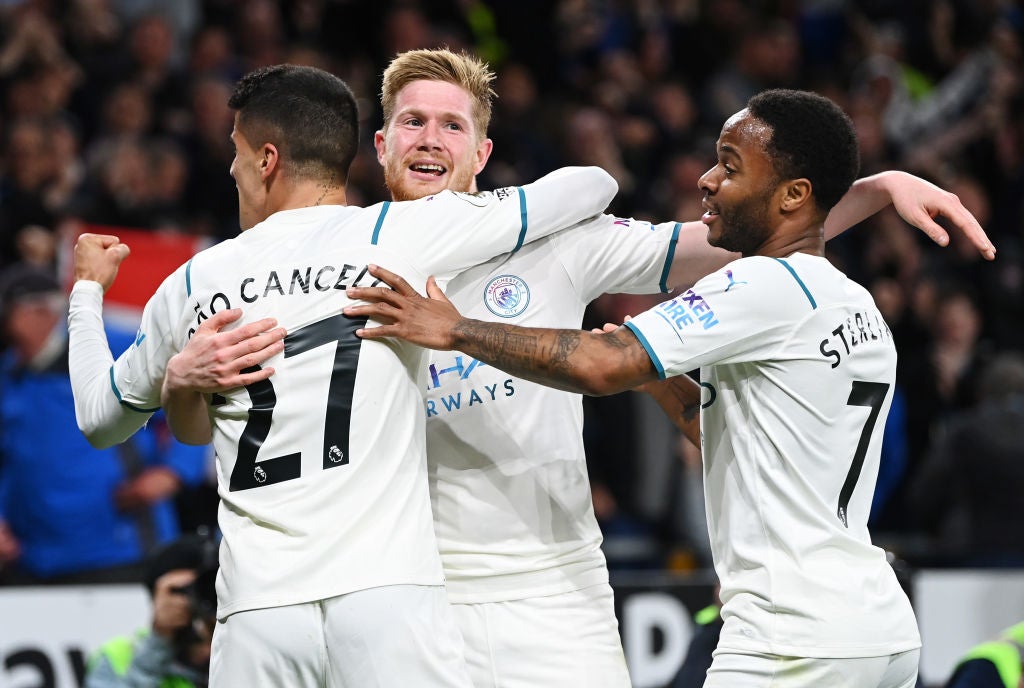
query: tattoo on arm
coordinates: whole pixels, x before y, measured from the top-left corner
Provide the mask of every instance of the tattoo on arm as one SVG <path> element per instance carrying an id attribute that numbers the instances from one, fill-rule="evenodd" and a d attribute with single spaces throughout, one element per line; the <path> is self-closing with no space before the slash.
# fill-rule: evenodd
<path id="1" fill-rule="evenodd" d="M 535 328 L 525 328 L 466 319 L 459 322 L 453 330 L 461 350 L 519 377 L 567 390 L 580 392 L 584 391 L 577 381 L 578 364 L 572 360 L 580 345 L 582 332 L 571 330 L 555 330 Z"/>

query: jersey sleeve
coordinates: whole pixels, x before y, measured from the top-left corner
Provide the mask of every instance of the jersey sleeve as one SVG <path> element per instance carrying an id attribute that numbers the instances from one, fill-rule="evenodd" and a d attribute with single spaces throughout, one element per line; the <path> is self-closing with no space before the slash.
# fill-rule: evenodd
<path id="1" fill-rule="evenodd" d="M 624 325 L 631 329 L 647 351 L 661 378 L 673 377 L 706 365 L 737 363 L 765 360 L 785 344 L 795 327 L 813 312 L 811 305 L 791 288 L 794 283 L 782 274 L 782 267 L 773 265 L 774 259 L 758 257 L 734 261 L 721 270 L 702 279 L 682 294 L 664 302 L 635 317 Z"/>
<path id="2" fill-rule="evenodd" d="M 605 214 L 588 220 L 571 230 L 557 233 L 550 240 L 571 281 L 585 303 L 604 293 L 626 293 L 649 294 L 669 291 L 668 274 L 673 262 L 680 223 L 673 222 L 658 224 L 627 218 L 620 218 Z"/>
<path id="3" fill-rule="evenodd" d="M 160 406 L 160 392 L 167 360 L 176 352 L 173 347 L 173 327 L 181 318 L 187 293 L 185 270 L 183 266 L 164 281 L 145 307 L 141 326 L 133 344 L 114 361 L 102 323 L 102 287 L 96 282 L 78 281 L 72 290 L 69 313 L 69 360 L 78 426 L 95 447 L 108 447 L 125 440 L 140 428 Z"/>
<path id="4" fill-rule="evenodd" d="M 516 251 L 526 243 L 575 225 L 602 212 L 617 192 L 617 184 L 607 172 L 597 167 L 569 167 L 557 170 L 534 182 L 520 187 L 508 187 L 489 192 L 465 193 L 446 191 L 414 202 L 385 205 L 372 239 L 373 243 L 401 252 L 426 271 L 443 279 L 502 254 Z"/>

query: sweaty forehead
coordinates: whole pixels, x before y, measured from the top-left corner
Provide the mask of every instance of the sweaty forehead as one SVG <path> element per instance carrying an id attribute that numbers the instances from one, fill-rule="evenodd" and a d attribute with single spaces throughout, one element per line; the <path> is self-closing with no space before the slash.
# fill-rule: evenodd
<path id="1" fill-rule="evenodd" d="M 398 93 L 396 99 L 396 110 L 400 111 L 409 110 L 417 110 L 442 111 L 468 118 L 472 118 L 472 100 L 469 93 L 461 87 L 455 84 L 443 81 L 421 79 L 413 81 L 405 85 Z"/>
<path id="2" fill-rule="evenodd" d="M 743 109 L 727 119 L 722 128 L 719 139 L 719 146 L 728 146 L 741 152 L 764 151 L 764 144 L 771 138 L 772 130 L 770 126 L 763 121 L 751 115 L 747 109 Z"/>

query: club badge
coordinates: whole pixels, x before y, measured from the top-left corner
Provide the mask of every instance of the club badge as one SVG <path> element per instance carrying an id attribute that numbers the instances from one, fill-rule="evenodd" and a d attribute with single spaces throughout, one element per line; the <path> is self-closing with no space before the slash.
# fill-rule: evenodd
<path id="1" fill-rule="evenodd" d="M 524 312 L 530 302 L 530 291 L 525 281 L 515 275 L 501 275 L 490 280 L 485 289 L 484 296 L 485 304 L 490 311 L 499 317 L 508 318 L 516 317 Z"/>

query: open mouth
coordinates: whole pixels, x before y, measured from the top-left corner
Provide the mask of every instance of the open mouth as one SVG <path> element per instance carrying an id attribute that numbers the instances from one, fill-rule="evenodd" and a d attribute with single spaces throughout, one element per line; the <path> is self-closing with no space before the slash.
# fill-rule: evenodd
<path id="1" fill-rule="evenodd" d="M 446 173 L 447 169 L 443 165 L 432 163 L 414 163 L 409 166 L 410 171 L 438 177 Z"/>

